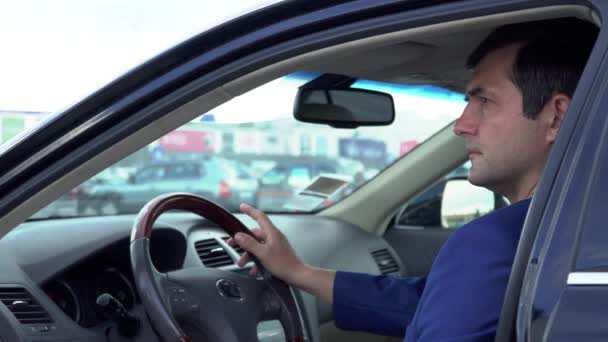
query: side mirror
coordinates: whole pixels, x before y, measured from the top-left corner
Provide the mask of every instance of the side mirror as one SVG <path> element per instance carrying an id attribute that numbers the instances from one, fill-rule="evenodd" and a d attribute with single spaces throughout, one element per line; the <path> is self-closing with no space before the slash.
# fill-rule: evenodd
<path id="1" fill-rule="evenodd" d="M 364 89 L 348 88 L 307 88 L 299 88 L 294 107 L 294 116 L 296 120 L 304 122 L 326 124 L 338 128 L 355 128 L 361 126 L 378 126 L 389 125 L 394 121 L 395 109 L 392 96 L 386 93 Z"/>
<path id="2" fill-rule="evenodd" d="M 441 201 L 441 225 L 445 228 L 457 228 L 474 219 L 482 216 L 503 205 L 496 201 L 501 200 L 494 193 L 482 187 L 474 186 L 465 179 L 451 179 L 446 182 Z"/>

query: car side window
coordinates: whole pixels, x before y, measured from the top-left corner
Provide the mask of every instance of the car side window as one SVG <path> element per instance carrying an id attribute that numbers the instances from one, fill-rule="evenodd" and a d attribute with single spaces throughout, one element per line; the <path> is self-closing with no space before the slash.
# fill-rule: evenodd
<path id="1" fill-rule="evenodd" d="M 240 179 L 249 179 L 253 178 L 252 174 L 251 173 L 247 168 L 240 164 L 235 163 L 234 166 L 236 169 L 237 173 L 237 177 Z"/>
<path id="2" fill-rule="evenodd" d="M 197 165 L 191 164 L 178 164 L 176 165 L 172 165 L 168 167 L 167 172 L 166 179 L 195 179 L 200 177 L 199 169 L 198 169 Z"/>
<path id="3" fill-rule="evenodd" d="M 275 167 L 262 176 L 261 181 L 262 184 L 267 185 L 278 185 L 282 182 L 283 182 L 286 176 L 286 172 L 285 168 L 281 167 Z"/>
<path id="4" fill-rule="evenodd" d="M 288 178 L 288 184 L 292 187 L 296 189 L 302 189 L 308 185 L 311 181 L 312 176 L 310 171 L 308 167 L 302 166 L 296 166 L 290 170 Z"/>
<path id="5" fill-rule="evenodd" d="M 318 170 L 317 174 L 332 173 L 338 173 L 338 172 L 337 168 L 329 165 L 320 165 L 317 170 Z"/>
<path id="6" fill-rule="evenodd" d="M 135 183 L 145 183 L 158 181 L 162 179 L 165 175 L 165 171 L 164 167 L 160 166 L 156 166 L 154 167 L 149 167 L 142 170 L 137 174 L 135 176 Z"/>
<path id="7" fill-rule="evenodd" d="M 398 226 L 405 228 L 409 227 L 416 228 L 427 228 L 456 229 L 476 218 L 480 217 L 496 209 L 506 205 L 506 201 L 500 196 L 484 188 L 475 186 L 468 182 L 467 177 L 470 166 L 468 162 L 451 172 L 425 191 L 417 196 L 403 207 L 396 221 Z"/>

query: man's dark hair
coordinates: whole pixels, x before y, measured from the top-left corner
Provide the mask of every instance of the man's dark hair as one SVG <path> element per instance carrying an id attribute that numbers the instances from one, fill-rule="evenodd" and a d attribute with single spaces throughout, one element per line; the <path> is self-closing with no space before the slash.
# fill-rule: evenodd
<path id="1" fill-rule="evenodd" d="M 523 111 L 525 116 L 531 119 L 536 119 L 537 115 L 553 95 L 561 93 L 572 96 L 597 36 L 598 29 L 594 24 L 573 18 L 562 18 L 506 25 L 495 30 L 474 50 L 467 60 L 467 68 L 474 69 L 482 58 L 492 51 L 514 44 L 522 44 L 516 56 L 511 72 L 511 79 L 517 88 L 522 92 L 523 100 Z"/>

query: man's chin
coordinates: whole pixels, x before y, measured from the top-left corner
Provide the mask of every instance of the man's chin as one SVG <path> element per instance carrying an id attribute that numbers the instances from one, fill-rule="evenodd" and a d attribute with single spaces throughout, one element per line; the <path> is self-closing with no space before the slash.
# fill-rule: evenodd
<path id="1" fill-rule="evenodd" d="M 481 175 L 476 172 L 475 172 L 472 167 L 469 171 L 468 177 L 467 178 L 470 183 L 476 186 L 481 186 L 483 187 L 487 183 L 482 175 Z"/>
<path id="2" fill-rule="evenodd" d="M 490 191 L 492 191 L 496 192 L 497 190 L 497 185 L 498 185 L 491 177 L 487 177 L 490 175 L 485 175 L 478 173 L 470 172 L 468 176 L 468 180 L 472 185 L 485 188 Z"/>

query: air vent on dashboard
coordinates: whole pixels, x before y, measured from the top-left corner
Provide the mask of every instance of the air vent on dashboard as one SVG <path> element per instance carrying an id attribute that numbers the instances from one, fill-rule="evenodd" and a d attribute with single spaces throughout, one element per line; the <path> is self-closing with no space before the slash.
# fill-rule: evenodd
<path id="1" fill-rule="evenodd" d="M 200 259 L 206 267 L 215 267 L 213 268 L 229 265 L 233 263 L 233 260 L 216 239 L 205 239 L 207 240 L 202 240 L 195 243 L 195 247 Z"/>
<path id="2" fill-rule="evenodd" d="M 379 249 L 381 250 L 372 251 L 371 253 L 382 274 L 387 274 L 398 273 L 399 269 L 399 266 L 394 258 L 391 254 L 387 249 Z"/>
<path id="3" fill-rule="evenodd" d="M 232 247 L 239 255 L 243 255 L 244 254 L 244 250 L 239 246 L 237 245 L 233 247 Z M 223 237 L 223 240 L 226 241 L 231 237 Z"/>
<path id="4" fill-rule="evenodd" d="M 18 287 L 7 288 L 0 288 L 0 300 L 13 314 L 18 321 L 23 324 L 36 324 L 51 323 L 52 321 L 49 315 L 31 295 L 25 288 Z"/>

